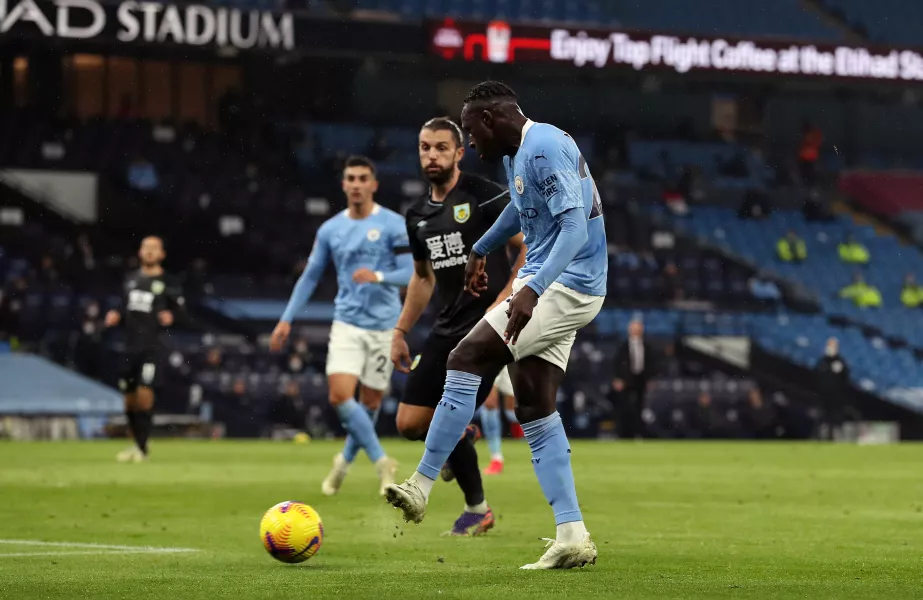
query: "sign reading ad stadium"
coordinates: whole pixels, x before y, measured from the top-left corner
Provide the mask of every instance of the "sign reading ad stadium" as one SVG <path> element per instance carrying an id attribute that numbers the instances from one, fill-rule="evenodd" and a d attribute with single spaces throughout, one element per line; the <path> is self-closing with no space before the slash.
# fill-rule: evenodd
<path id="1" fill-rule="evenodd" d="M 294 20 L 291 14 L 192 4 L 179 5 L 129 0 L 113 4 L 90 0 L 56 0 L 52 2 L 32 0 L 0 0 L 0 37 L 28 37 L 43 36 L 47 38 L 93 41 L 112 41 L 125 43 L 172 44 L 206 47 L 223 47 L 244 50 L 256 48 L 291 50 L 297 45 Z"/>
<path id="2" fill-rule="evenodd" d="M 923 81 L 923 55 L 913 50 L 876 48 L 693 36 L 677 36 L 666 34 L 510 25 L 502 20 L 485 23 L 459 23 L 449 19 L 431 24 L 431 51 L 448 60 L 482 61 L 498 63 L 555 62 L 583 68 L 628 67 L 638 70 L 657 68 L 683 73 L 694 71 L 721 71 L 742 73 L 915 81 Z"/>

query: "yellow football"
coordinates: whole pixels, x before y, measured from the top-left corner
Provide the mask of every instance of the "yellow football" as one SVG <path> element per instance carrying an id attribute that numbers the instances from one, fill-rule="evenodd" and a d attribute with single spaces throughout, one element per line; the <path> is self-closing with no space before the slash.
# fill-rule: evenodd
<path id="1" fill-rule="evenodd" d="M 260 537 L 266 550 L 274 558 L 285 563 L 299 563 L 307 560 L 316 554 L 323 542 L 324 530 L 320 516 L 313 508 L 303 503 L 287 500 L 272 507 L 263 516 L 260 525 Z"/>

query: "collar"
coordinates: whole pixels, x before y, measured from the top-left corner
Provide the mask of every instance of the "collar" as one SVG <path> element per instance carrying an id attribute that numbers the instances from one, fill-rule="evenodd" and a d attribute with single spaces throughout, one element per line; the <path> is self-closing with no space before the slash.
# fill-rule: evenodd
<path id="1" fill-rule="evenodd" d="M 528 118 L 525 124 L 522 129 L 521 139 L 520 146 L 524 145 L 525 138 L 528 132 L 535 123 L 535 122 Z"/>
<path id="2" fill-rule="evenodd" d="M 350 220 L 361 221 L 379 213 L 381 209 L 381 205 L 374 203 L 372 210 L 367 217 L 360 219 L 353 219 L 349 214 L 349 209 L 344 209 L 342 213 L 346 218 Z"/>

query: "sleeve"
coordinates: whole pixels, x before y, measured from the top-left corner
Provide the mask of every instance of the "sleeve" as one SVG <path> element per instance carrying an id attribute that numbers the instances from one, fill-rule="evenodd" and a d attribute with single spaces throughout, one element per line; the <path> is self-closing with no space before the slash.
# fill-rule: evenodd
<path id="1" fill-rule="evenodd" d="M 486 256 L 498 248 L 506 244 L 510 237 L 514 236 L 521 231 L 521 225 L 518 212 L 513 203 L 509 203 L 494 223 L 475 244 L 472 249 L 474 253 L 480 256 Z"/>
<path id="2" fill-rule="evenodd" d="M 571 209 L 584 207 L 581 179 L 578 169 L 578 157 L 574 155 L 568 144 L 547 135 L 531 151 L 530 167 L 533 183 L 546 202 L 553 216 L 557 216 Z"/>
<path id="3" fill-rule="evenodd" d="M 411 255 L 405 252 L 396 256 L 396 265 L 394 270 L 385 272 L 377 272 L 376 275 L 380 283 L 399 287 L 403 287 L 407 286 L 414 271 L 413 261 Z"/>
<path id="4" fill-rule="evenodd" d="M 390 238 L 392 251 L 396 254 L 403 254 L 411 252 L 410 244 L 409 240 L 410 236 L 404 220 L 399 215 L 395 215 L 394 221 L 392 225 Z"/>
<path id="5" fill-rule="evenodd" d="M 291 323 L 296 311 L 303 308 L 315 290 L 329 260 L 329 246 L 327 241 L 324 227 L 320 227 L 308 262 L 302 274 L 297 281 L 280 321 Z"/>
<path id="6" fill-rule="evenodd" d="M 547 287 L 561 275 L 587 241 L 588 237 L 587 224 L 587 216 L 582 208 L 576 209 L 572 208 L 556 215 L 556 219 L 560 227 L 560 232 L 546 259 L 536 274 L 526 285 L 534 290 L 538 296 L 542 295 Z"/>
<path id="7" fill-rule="evenodd" d="M 411 224 L 411 220 L 409 217 L 406 221 L 406 234 L 408 238 L 409 246 L 414 261 L 420 262 L 429 260 L 429 255 L 426 248 L 419 240 L 415 234 L 415 226 Z"/>

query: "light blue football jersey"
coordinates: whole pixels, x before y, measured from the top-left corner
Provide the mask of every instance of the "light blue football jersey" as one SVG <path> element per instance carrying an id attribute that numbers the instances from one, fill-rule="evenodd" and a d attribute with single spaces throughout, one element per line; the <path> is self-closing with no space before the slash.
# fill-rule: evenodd
<path id="1" fill-rule="evenodd" d="M 560 227 L 555 217 L 568 210 L 579 208 L 583 210 L 588 220 L 588 240 L 557 280 L 561 284 L 576 291 L 593 296 L 605 296 L 608 264 L 608 253 L 601 201 L 594 181 L 584 158 L 574 140 L 565 132 L 549 124 L 529 121 L 523 129 L 523 140 L 516 154 L 503 160 L 512 200 L 518 211 L 527 249 L 526 263 L 519 272 L 519 278 L 536 274 L 545 262 L 560 232 Z"/>
<path id="2" fill-rule="evenodd" d="M 345 210 L 328 220 L 319 228 L 311 257 L 324 265 L 332 258 L 337 274 L 338 291 L 335 300 L 334 319 L 366 330 L 389 330 L 395 326 L 401 310 L 400 290 L 397 286 L 372 284 L 357 284 L 351 279 L 355 270 L 364 267 L 374 271 L 386 272 L 396 270 L 398 251 L 408 251 L 409 243 L 404 220 L 402 216 L 377 204 L 372 213 L 364 219 L 351 219 Z"/>

